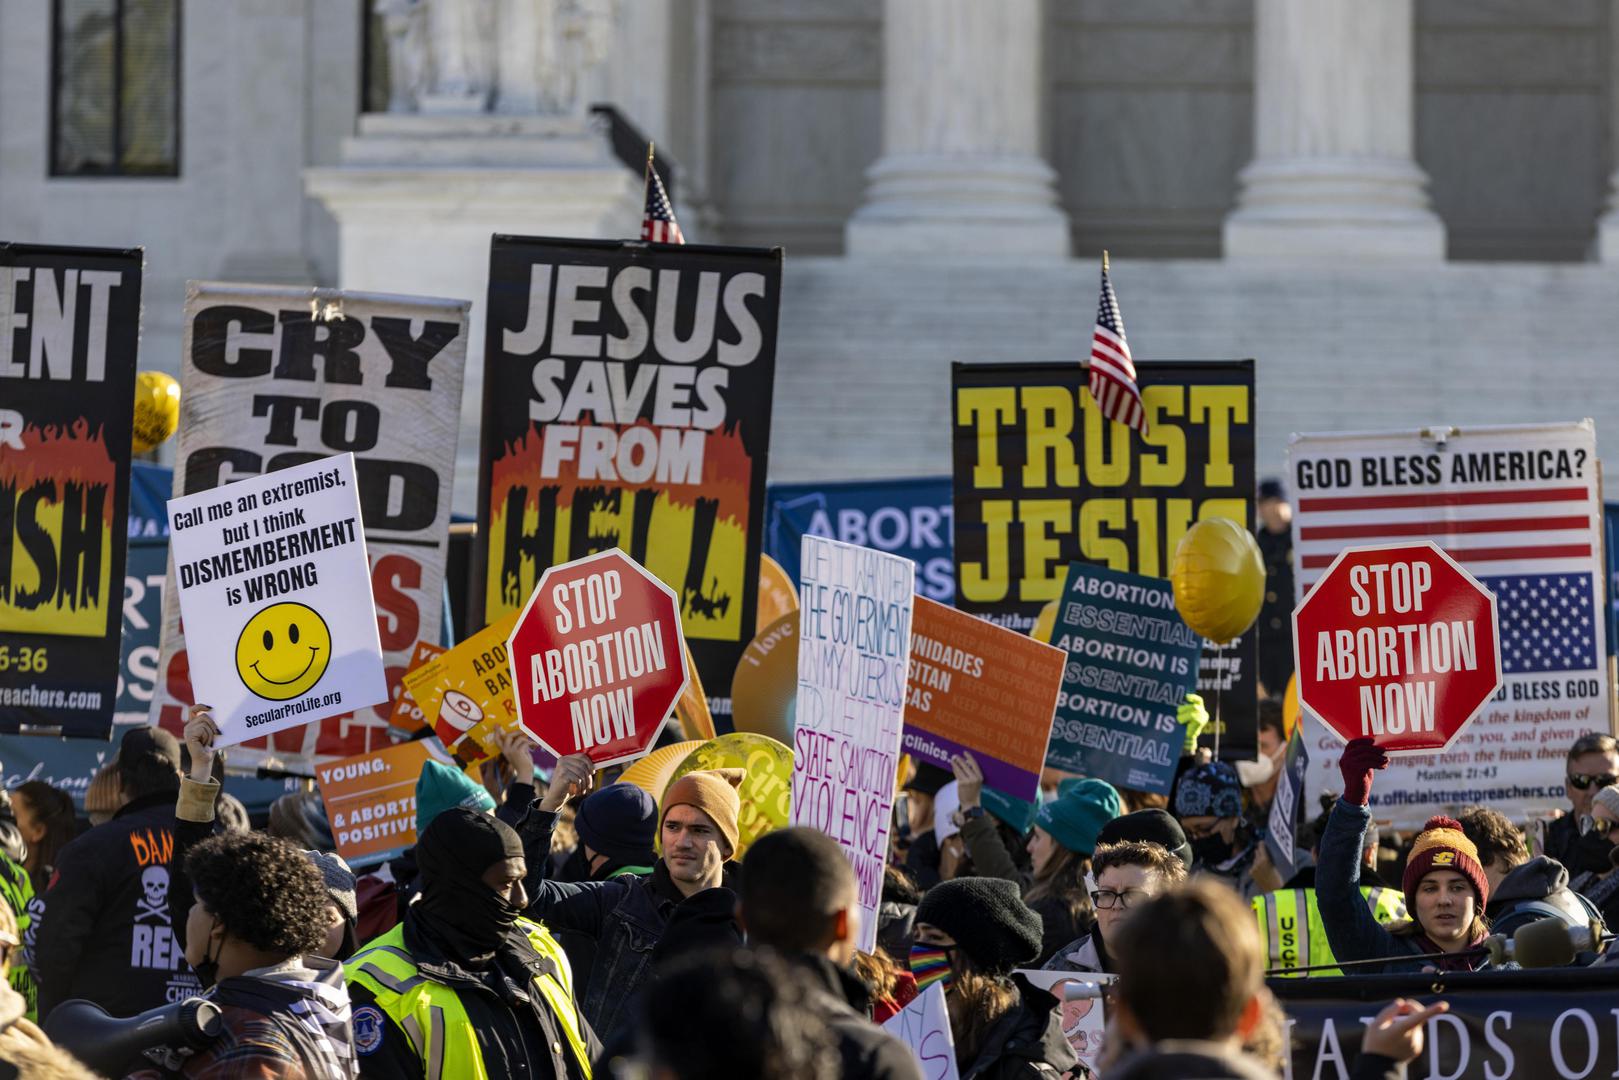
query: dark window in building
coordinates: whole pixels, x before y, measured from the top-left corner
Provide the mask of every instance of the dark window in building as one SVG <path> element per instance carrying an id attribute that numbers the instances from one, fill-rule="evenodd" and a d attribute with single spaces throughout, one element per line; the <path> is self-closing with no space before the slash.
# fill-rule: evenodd
<path id="1" fill-rule="evenodd" d="M 53 7 L 53 68 L 51 142 L 51 173 L 55 176 L 178 176 L 180 147 L 180 0 L 55 0 Z"/>
<path id="2" fill-rule="evenodd" d="M 400 18 L 407 17 L 411 9 L 402 4 L 382 5 L 368 0 L 362 6 L 361 112 L 388 112 L 390 92 L 390 73 L 388 61 L 388 11 L 375 11 L 378 6 L 401 10 Z"/>

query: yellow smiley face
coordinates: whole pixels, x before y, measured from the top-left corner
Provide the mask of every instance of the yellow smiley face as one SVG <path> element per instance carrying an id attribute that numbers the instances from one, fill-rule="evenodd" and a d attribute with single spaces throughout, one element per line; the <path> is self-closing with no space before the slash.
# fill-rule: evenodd
<path id="1" fill-rule="evenodd" d="M 322 617 L 308 606 L 293 602 L 282 602 L 259 611 L 244 626 L 236 646 L 236 663 L 239 676 L 246 687 L 259 697 L 274 700 L 285 700 L 299 696 L 313 687 L 323 675 L 330 659 L 331 641 L 328 628 Z"/>

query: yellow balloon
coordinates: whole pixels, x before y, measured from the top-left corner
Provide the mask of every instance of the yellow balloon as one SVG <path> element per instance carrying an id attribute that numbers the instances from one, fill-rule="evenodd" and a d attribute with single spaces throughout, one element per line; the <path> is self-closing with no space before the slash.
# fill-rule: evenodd
<path id="1" fill-rule="evenodd" d="M 704 744 L 704 740 L 688 740 L 658 748 L 630 764 L 619 777 L 619 782 L 630 783 L 645 790 L 656 799 L 660 799 L 674 772 L 691 752 Z"/>
<path id="2" fill-rule="evenodd" d="M 789 825 L 793 760 L 792 750 L 780 741 L 757 733 L 737 732 L 706 741 L 690 752 L 667 779 L 669 785 L 691 771 L 740 767 L 746 774 L 738 790 L 740 805 L 738 817 L 739 845 L 732 858 L 740 859 L 754 840 L 768 832 Z M 665 790 L 656 794 L 661 808 L 667 784 Z"/>
<path id="3" fill-rule="evenodd" d="M 1177 546 L 1170 575 L 1177 610 L 1189 627 L 1215 644 L 1228 643 L 1247 630 L 1258 616 L 1265 595 L 1265 571 L 1262 555 L 1250 531 L 1230 519 L 1217 518 L 1198 522 L 1185 535 Z"/>
<path id="4" fill-rule="evenodd" d="M 179 383 L 170 375 L 157 371 L 144 370 L 137 373 L 133 417 L 132 448 L 135 453 L 146 453 L 170 438 L 177 431 L 181 392 Z"/>
<path id="5" fill-rule="evenodd" d="M 1032 638 L 1039 641 L 1050 643 L 1053 635 L 1055 620 L 1058 609 L 1058 601 L 1054 599 L 1046 603 L 1041 609 L 1037 616 L 1035 624 L 1029 633 Z"/>
<path id="6" fill-rule="evenodd" d="M 1297 674 L 1293 673 L 1290 677 L 1287 685 L 1283 703 L 1282 713 L 1285 737 L 1290 740 L 1300 721 L 1300 708 Z"/>

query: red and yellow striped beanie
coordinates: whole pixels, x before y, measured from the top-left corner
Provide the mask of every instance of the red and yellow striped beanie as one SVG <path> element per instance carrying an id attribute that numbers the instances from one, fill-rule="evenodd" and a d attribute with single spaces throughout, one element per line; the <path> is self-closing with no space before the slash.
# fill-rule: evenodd
<path id="1" fill-rule="evenodd" d="M 1414 843 L 1404 871 L 1402 885 L 1408 909 L 1414 914 L 1416 910 L 1415 898 L 1417 887 L 1425 875 L 1434 870 L 1450 870 L 1465 876 L 1474 888 L 1480 913 L 1488 902 L 1488 884 L 1480 863 L 1476 846 L 1466 836 L 1459 822 L 1447 816 L 1436 816 L 1429 819 Z"/>

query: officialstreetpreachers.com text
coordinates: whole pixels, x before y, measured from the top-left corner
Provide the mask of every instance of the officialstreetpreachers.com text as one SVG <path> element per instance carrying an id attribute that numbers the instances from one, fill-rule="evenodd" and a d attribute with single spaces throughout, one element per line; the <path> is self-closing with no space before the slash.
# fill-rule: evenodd
<path id="1" fill-rule="evenodd" d="M 1564 797 L 1562 786 L 1506 785 L 1498 787 L 1443 789 L 1425 789 L 1418 791 L 1397 790 L 1371 793 L 1369 801 L 1371 807 L 1383 806 L 1392 807 L 1419 804 L 1443 804 L 1486 803 L 1496 800 L 1521 800 Z"/>

